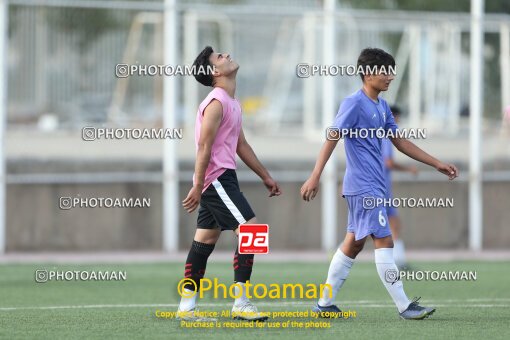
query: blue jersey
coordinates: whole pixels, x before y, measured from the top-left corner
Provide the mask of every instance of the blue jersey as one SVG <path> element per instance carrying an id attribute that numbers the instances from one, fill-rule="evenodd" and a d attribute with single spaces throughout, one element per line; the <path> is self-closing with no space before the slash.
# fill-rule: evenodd
<path id="1" fill-rule="evenodd" d="M 385 196 L 386 192 L 386 186 L 384 178 L 384 174 L 385 168 L 382 157 L 382 139 L 374 135 L 369 134 L 367 138 L 363 138 L 350 136 L 344 136 L 344 141 L 346 156 L 346 169 L 343 184 L 343 195 L 359 195 L 367 192 L 374 191 Z M 341 104 L 333 126 L 341 130 L 347 129 L 359 131 L 361 129 L 380 129 L 396 131 L 397 126 L 391 113 L 389 106 L 385 100 L 381 98 L 376 102 L 369 98 L 362 90 L 358 91 L 346 98 Z"/>
<path id="2" fill-rule="evenodd" d="M 393 150 L 393 145 L 390 139 L 386 138 L 385 137 L 382 141 L 382 155 L 383 161 L 384 163 L 388 160 L 389 160 L 393 159 L 394 155 Z M 392 196 L 391 170 L 384 164 L 384 175 L 385 179 L 386 187 L 386 197 L 391 198 Z"/>

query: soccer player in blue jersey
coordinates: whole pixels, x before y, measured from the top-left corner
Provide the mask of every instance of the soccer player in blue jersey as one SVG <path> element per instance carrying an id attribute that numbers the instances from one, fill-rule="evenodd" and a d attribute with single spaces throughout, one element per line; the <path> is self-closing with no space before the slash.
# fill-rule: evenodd
<path id="1" fill-rule="evenodd" d="M 405 254 L 405 249 L 404 242 L 401 235 L 402 224 L 396 207 L 392 206 L 387 206 L 386 209 L 394 244 L 393 252 L 396 265 L 401 270 L 409 270 Z M 386 192 L 386 198 L 392 200 L 393 196 L 391 172 L 394 171 L 410 172 L 415 175 L 419 172 L 416 166 L 406 166 L 395 161 L 394 157 L 393 146 L 390 139 L 384 138 L 382 141 L 382 154 L 385 167 L 384 176 L 385 174 Z M 401 111 L 397 106 L 390 106 L 390 109 L 396 123 L 398 124 Z"/>
<path id="2" fill-rule="evenodd" d="M 345 281 L 357 255 L 362 249 L 369 235 L 374 242 L 376 268 L 381 280 L 397 307 L 400 316 L 404 319 L 422 319 L 435 312 L 434 308 L 420 306 L 417 299 L 410 301 L 404 291 L 393 256 L 393 241 L 385 208 L 380 205 L 373 206 L 374 199 L 385 198 L 386 188 L 384 178 L 384 166 L 381 151 L 382 138 L 377 135 L 361 138 L 357 135 L 343 133 L 346 156 L 346 169 L 343 184 L 343 195 L 347 201 L 349 212 L 347 230 L 344 240 L 331 262 L 326 283 L 332 287 L 331 292 L 327 285 L 321 293 L 321 297 L 314 308 L 321 316 L 338 315 L 339 308 L 333 304 L 337 293 Z M 380 92 L 387 91 L 394 76 L 390 70 L 394 69 L 395 63 L 394 58 L 383 50 L 375 48 L 367 48 L 360 52 L 356 68 L 368 71 L 360 74 L 363 84 L 361 89 L 343 100 L 333 126 L 341 131 L 360 131 L 360 129 L 383 129 L 394 133 L 397 128 L 389 107 L 385 100 L 379 97 Z M 428 154 L 406 139 L 400 138 L 391 138 L 392 142 L 398 150 L 412 158 L 435 168 L 451 180 L 459 176 L 455 165 L 445 164 Z M 315 197 L 319 188 L 320 176 L 338 141 L 328 138 L 321 150 L 312 173 L 301 189 L 301 197 L 308 202 Z"/>

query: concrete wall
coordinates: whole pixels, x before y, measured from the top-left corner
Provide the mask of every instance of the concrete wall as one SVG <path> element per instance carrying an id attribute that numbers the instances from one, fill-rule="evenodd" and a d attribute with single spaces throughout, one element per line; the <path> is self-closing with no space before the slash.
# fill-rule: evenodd
<path id="1" fill-rule="evenodd" d="M 7 188 L 7 251 L 103 251 L 126 250 L 160 250 L 162 243 L 162 192 L 160 183 L 119 183 L 115 184 L 9 184 Z M 468 233 L 468 188 L 466 182 L 416 182 L 396 183 L 394 190 L 396 197 L 454 197 L 455 208 L 416 209 L 400 209 L 404 230 L 403 236 L 409 248 L 431 248 L 454 249 L 467 247 Z M 320 195 L 311 203 L 303 202 L 299 196 L 300 182 L 282 182 L 284 196 L 268 199 L 266 190 L 261 183 L 242 182 L 240 187 L 251 203 L 259 221 L 270 225 L 270 249 L 294 249 L 303 250 L 320 248 Z M 510 244 L 510 182 L 489 182 L 484 185 L 484 248 L 508 248 Z M 71 210 L 59 210 L 59 200 L 60 196 L 85 197 L 151 197 L 151 208 L 124 209 L 120 208 L 75 208 Z M 179 247 L 186 250 L 191 243 L 195 228 L 197 213 L 189 214 L 181 209 Z M 346 202 L 341 197 L 338 209 L 339 219 L 339 236 L 343 237 L 346 221 Z M 234 249 L 235 240 L 230 232 L 224 232 L 217 249 Z M 180 197 L 184 198 L 191 184 L 187 181 L 180 184 Z"/>

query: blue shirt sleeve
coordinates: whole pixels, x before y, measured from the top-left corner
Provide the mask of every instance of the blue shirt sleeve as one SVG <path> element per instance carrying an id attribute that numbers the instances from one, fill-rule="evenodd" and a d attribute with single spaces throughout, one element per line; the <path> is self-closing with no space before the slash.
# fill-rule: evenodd
<path id="1" fill-rule="evenodd" d="M 351 129 L 356 126 L 359 115 L 358 105 L 358 101 L 352 98 L 346 98 L 341 104 L 335 119 L 333 126 L 339 129 Z"/>

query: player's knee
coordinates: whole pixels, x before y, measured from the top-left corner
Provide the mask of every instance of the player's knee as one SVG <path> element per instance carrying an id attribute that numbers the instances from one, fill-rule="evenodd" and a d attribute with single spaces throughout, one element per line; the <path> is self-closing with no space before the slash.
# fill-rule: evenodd
<path id="1" fill-rule="evenodd" d="M 347 256 L 351 258 L 356 258 L 356 257 L 362 250 L 364 246 L 364 243 L 344 243 L 341 248 L 341 251 Z"/>
<path id="2" fill-rule="evenodd" d="M 391 236 L 387 236 L 389 237 L 379 238 L 381 239 L 374 238 L 374 245 L 376 249 L 381 248 L 393 248 L 394 246 L 393 240 Z"/>
<path id="3" fill-rule="evenodd" d="M 197 229 L 197 231 L 194 237 L 194 241 L 200 242 L 201 243 L 213 245 L 217 242 L 219 237 L 219 233 L 215 230 L 214 230 Z"/>

